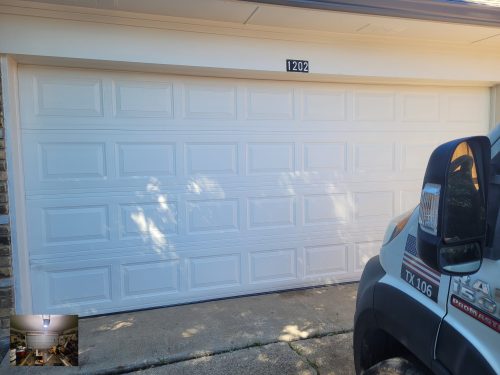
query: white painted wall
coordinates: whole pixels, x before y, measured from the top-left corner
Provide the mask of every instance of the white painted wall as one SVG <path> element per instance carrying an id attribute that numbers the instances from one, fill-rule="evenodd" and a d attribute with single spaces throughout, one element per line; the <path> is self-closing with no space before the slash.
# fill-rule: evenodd
<path id="1" fill-rule="evenodd" d="M 166 24 L 149 28 L 147 22 L 140 26 L 125 25 L 126 21 L 118 19 L 95 22 L 90 20 L 98 16 L 86 16 L 84 21 L 79 21 L 8 14 L 1 14 L 5 9 L 0 7 L 0 53 L 82 59 L 189 67 L 195 70 L 202 67 L 259 72 L 275 73 L 277 77 L 284 74 L 286 58 L 310 59 L 311 73 L 308 78 L 316 76 L 348 77 L 355 76 L 367 79 L 394 79 L 472 82 L 489 85 L 493 82 L 500 82 L 500 56 L 499 52 L 473 47 L 425 46 L 412 43 L 398 43 L 368 39 L 348 39 L 344 37 L 318 41 L 294 41 L 285 36 L 281 39 L 276 33 L 258 34 L 260 38 L 241 34 L 233 36 L 229 28 L 214 29 L 210 32 L 190 25 L 190 30 L 180 31 Z"/>

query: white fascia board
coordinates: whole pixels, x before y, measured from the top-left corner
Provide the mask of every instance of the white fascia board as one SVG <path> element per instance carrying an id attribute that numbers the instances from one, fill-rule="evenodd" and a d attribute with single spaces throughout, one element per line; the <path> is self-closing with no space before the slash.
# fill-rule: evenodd
<path id="1" fill-rule="evenodd" d="M 310 60 L 310 76 L 363 77 L 374 80 L 388 78 L 414 80 L 480 82 L 488 85 L 500 81 L 500 56 L 498 52 L 471 47 L 443 48 L 439 46 L 422 46 L 409 43 L 391 43 L 384 41 L 335 39 L 327 41 L 308 42 L 276 39 L 275 35 L 269 38 L 169 29 L 153 27 L 124 25 L 113 23 L 69 20 L 10 14 L 0 14 L 0 53 L 18 55 L 120 62 L 185 67 L 195 70 L 204 68 L 282 74 L 285 69 L 285 59 L 290 58 Z"/>

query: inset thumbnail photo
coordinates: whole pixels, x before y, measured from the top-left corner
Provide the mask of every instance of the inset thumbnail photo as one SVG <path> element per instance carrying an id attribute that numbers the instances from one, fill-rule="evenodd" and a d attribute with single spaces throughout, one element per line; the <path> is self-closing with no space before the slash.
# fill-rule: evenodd
<path id="1" fill-rule="evenodd" d="M 10 362 L 11 366 L 78 366 L 78 315 L 12 315 L 10 318 Z"/>

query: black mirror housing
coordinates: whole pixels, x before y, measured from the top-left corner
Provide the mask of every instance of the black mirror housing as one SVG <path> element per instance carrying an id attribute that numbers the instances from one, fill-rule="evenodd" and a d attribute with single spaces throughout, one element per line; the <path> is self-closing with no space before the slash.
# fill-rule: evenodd
<path id="1" fill-rule="evenodd" d="M 485 135 L 454 140 L 446 143 L 436 148 L 430 157 L 423 182 L 417 233 L 417 248 L 420 258 L 430 267 L 442 273 L 452 275 L 466 275 L 476 272 L 480 267 L 486 236 L 486 205 L 488 193 L 489 173 L 491 154 L 491 147 L 489 139 Z"/>

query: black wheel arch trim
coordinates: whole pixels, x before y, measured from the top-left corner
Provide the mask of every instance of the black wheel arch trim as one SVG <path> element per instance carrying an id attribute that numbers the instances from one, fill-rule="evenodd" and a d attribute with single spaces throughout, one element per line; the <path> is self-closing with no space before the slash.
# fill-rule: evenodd
<path id="1" fill-rule="evenodd" d="M 375 288 L 374 295 L 374 307 L 376 320 L 379 327 L 393 337 L 427 367 L 432 368 L 435 340 L 438 332 L 442 317 L 434 312 L 426 306 L 394 286 L 384 283 L 378 283 Z"/>
<path id="2" fill-rule="evenodd" d="M 441 326 L 436 348 L 436 355 L 440 363 L 449 370 L 451 374 L 460 375 L 474 374 L 491 375 L 497 374 L 493 368 L 475 346 L 460 332 L 448 322 L 444 320 Z"/>
<path id="3" fill-rule="evenodd" d="M 354 325 L 353 342 L 355 367 L 358 374 L 383 356 L 382 354 L 374 351 L 373 348 L 381 348 L 384 346 L 377 343 L 385 343 L 384 337 L 380 332 L 376 321 L 373 307 L 374 301 L 374 290 L 375 286 L 386 273 L 380 263 L 379 256 L 375 256 L 369 260 L 365 267 L 359 283 L 356 304 L 356 309 L 354 319 Z M 374 341 L 378 345 L 371 345 Z"/>

